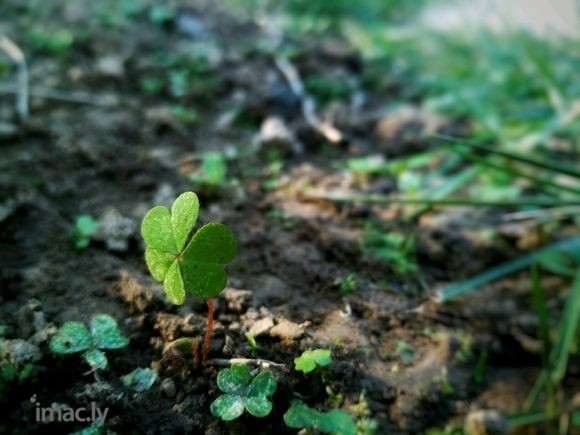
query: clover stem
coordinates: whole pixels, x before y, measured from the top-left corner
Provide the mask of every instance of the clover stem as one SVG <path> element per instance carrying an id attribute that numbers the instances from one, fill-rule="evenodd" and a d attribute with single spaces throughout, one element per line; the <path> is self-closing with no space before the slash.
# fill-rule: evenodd
<path id="1" fill-rule="evenodd" d="M 203 345 L 202 354 L 202 361 L 205 366 L 207 360 L 207 356 L 211 339 L 211 335 L 213 327 L 214 306 L 212 297 L 207 299 L 208 311 L 207 328 Z"/>

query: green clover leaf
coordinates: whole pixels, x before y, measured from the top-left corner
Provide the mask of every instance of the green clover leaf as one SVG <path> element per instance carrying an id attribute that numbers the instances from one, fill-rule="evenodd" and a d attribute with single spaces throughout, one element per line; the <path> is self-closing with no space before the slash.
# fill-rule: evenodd
<path id="1" fill-rule="evenodd" d="M 56 335 L 52 339 L 50 343 L 50 348 L 52 352 L 62 354 L 76 353 L 87 349 L 91 347 L 92 341 L 89 331 L 85 325 L 79 322 L 65 322 L 58 331 Z"/>
<path id="2" fill-rule="evenodd" d="M 57 354 L 68 354 L 82 352 L 84 358 L 93 369 L 106 369 L 108 365 L 108 361 L 106 355 L 100 350 L 113 349 L 118 349 L 124 347 L 128 344 L 128 339 L 123 336 L 118 328 L 116 321 L 110 316 L 106 314 L 99 314 L 92 317 L 90 331 L 85 325 L 79 322 L 65 322 L 58 331 L 56 335 L 50 340 L 50 347 L 51 351 Z"/>
<path id="3" fill-rule="evenodd" d="M 308 350 L 303 352 L 302 355 L 294 360 L 295 364 L 295 369 L 302 372 L 307 373 L 314 371 L 318 367 L 323 367 L 332 364 L 331 351 L 327 349 L 317 349 L 315 350 Z"/>
<path id="4" fill-rule="evenodd" d="M 235 419 L 242 415 L 245 409 L 254 417 L 265 417 L 272 411 L 272 404 L 268 397 L 273 395 L 277 386 L 276 380 L 270 372 L 266 371 L 259 374 L 253 379 L 251 375 L 250 370 L 247 366 L 234 364 L 231 368 L 221 370 L 218 374 L 217 383 L 220 390 L 226 394 L 220 396 L 211 403 L 211 413 L 225 421 L 230 421 Z"/>
<path id="5" fill-rule="evenodd" d="M 283 418 L 286 425 L 291 428 L 298 429 L 316 426 L 319 418 L 319 412 L 309 407 L 301 401 L 296 399 L 292 401 L 291 406 L 284 415 Z"/>
<path id="6" fill-rule="evenodd" d="M 83 353 L 83 357 L 92 368 L 97 369 L 106 369 L 108 365 L 108 360 L 105 354 L 101 351 L 93 348 Z"/>
<path id="7" fill-rule="evenodd" d="M 148 391 L 156 381 L 158 377 L 158 371 L 148 368 L 137 368 L 128 374 L 121 377 L 121 380 L 125 386 L 126 386 L 137 392 L 141 392 Z"/>
<path id="8" fill-rule="evenodd" d="M 118 349 L 124 347 L 128 344 L 128 339 L 123 336 L 118 328 L 117 323 L 111 316 L 104 314 L 100 314 L 93 317 L 91 323 L 91 335 L 93 340 L 94 346 L 100 349 Z"/>
<path id="9" fill-rule="evenodd" d="M 321 414 L 318 420 L 318 429 L 322 432 L 345 435 L 356 435 L 356 426 L 352 419 L 345 411 L 339 409 L 335 409 L 328 412 L 322 413 Z"/>
<path id="10" fill-rule="evenodd" d="M 356 435 L 357 429 L 355 424 L 349 414 L 342 410 L 336 409 L 326 412 L 320 412 L 307 406 L 306 404 L 299 400 L 293 400 L 290 407 L 283 417 L 285 423 L 288 427 L 296 429 L 309 428 L 316 428 L 321 432 L 342 435 Z"/>
<path id="11" fill-rule="evenodd" d="M 145 259 L 151 275 L 158 281 L 163 282 L 167 297 L 177 305 L 184 303 L 186 290 L 197 296 L 207 298 L 216 296 L 227 285 L 227 275 L 222 266 L 232 261 L 235 256 L 237 247 L 233 234 L 227 226 L 217 223 L 208 223 L 202 227 L 190 238 L 199 214 L 199 200 L 194 192 L 186 192 L 176 199 L 170 212 L 167 208 L 160 206 L 155 207 L 148 212 L 142 221 L 141 230 L 143 238 L 146 244 Z"/>

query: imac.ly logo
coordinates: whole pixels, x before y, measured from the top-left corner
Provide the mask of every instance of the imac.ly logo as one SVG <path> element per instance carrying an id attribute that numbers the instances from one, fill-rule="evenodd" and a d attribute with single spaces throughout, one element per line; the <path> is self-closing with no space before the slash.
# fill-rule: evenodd
<path id="1" fill-rule="evenodd" d="M 64 406 L 62 407 L 53 405 L 49 407 L 41 407 L 37 399 L 36 394 L 34 394 L 30 399 L 31 402 L 35 404 L 35 420 L 38 422 L 52 422 L 56 421 L 61 422 L 96 422 L 97 426 L 101 426 L 104 424 L 109 408 L 102 409 L 96 406 L 96 402 L 91 402 L 89 407 L 72 408 Z"/>

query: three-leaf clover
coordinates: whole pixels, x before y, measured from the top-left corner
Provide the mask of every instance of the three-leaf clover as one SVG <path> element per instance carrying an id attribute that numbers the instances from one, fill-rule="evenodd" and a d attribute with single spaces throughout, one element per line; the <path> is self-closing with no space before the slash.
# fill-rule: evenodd
<path id="1" fill-rule="evenodd" d="M 199 214 L 199 200 L 194 192 L 186 192 L 179 196 L 173 204 L 171 211 L 162 206 L 156 206 L 147 213 L 142 222 L 141 231 L 146 244 L 145 259 L 152 276 L 158 281 L 163 282 L 167 297 L 175 304 L 184 304 L 186 289 L 198 297 L 212 298 L 224 289 L 227 283 L 227 275 L 222 266 L 234 259 L 236 252 L 236 242 L 232 232 L 227 226 L 219 223 L 208 223 L 191 235 Z"/>
<path id="2" fill-rule="evenodd" d="M 262 372 L 252 379 L 252 376 L 248 367 L 244 365 L 234 364 L 229 368 L 223 369 L 218 373 L 217 384 L 220 390 L 226 394 L 220 396 L 211 403 L 211 413 L 225 421 L 230 421 L 235 419 L 242 415 L 245 409 L 254 417 L 265 417 L 272 411 L 272 404 L 268 398 L 275 392 L 277 385 L 276 381 L 272 374 L 268 371 Z"/>
<path id="3" fill-rule="evenodd" d="M 285 423 L 288 427 L 296 429 L 309 428 L 317 428 L 320 432 L 337 434 L 342 435 L 355 435 L 357 431 L 356 426 L 349 414 L 342 410 L 336 409 L 326 412 L 320 412 L 311 408 L 300 400 L 293 400 L 290 407 L 283 417 Z"/>
<path id="4" fill-rule="evenodd" d="M 332 364 L 331 351 L 327 349 L 317 349 L 315 350 L 308 350 L 303 352 L 302 355 L 294 360 L 295 364 L 295 369 L 302 372 L 307 373 L 314 371 L 318 367 L 324 367 Z"/>
<path id="5" fill-rule="evenodd" d="M 83 356 L 89 365 L 94 369 L 106 369 L 108 364 L 107 356 L 101 350 L 118 349 L 124 347 L 128 344 L 128 339 L 123 336 L 118 328 L 116 321 L 110 315 L 104 314 L 94 315 L 91 321 L 90 331 L 83 323 L 71 321 L 64 323 L 50 342 L 50 348 L 52 352 L 59 354 L 69 354 L 83 352 Z"/>

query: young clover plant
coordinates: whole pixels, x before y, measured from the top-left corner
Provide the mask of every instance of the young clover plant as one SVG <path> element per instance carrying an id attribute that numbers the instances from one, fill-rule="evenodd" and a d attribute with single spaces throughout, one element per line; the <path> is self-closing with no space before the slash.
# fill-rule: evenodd
<path id="1" fill-rule="evenodd" d="M 75 245 L 76 249 L 81 250 L 88 247 L 90 243 L 92 237 L 96 232 L 98 227 L 97 223 L 92 216 L 88 215 L 81 215 L 76 218 L 74 230 L 72 232 L 75 241 Z"/>
<path id="2" fill-rule="evenodd" d="M 285 423 L 288 427 L 296 429 L 309 428 L 313 428 L 317 429 L 321 432 L 342 435 L 354 435 L 358 432 L 356 426 L 349 414 L 342 410 L 336 409 L 326 412 L 320 412 L 310 407 L 299 400 L 293 400 L 290 407 L 283 417 Z"/>
<path id="3" fill-rule="evenodd" d="M 100 314 L 94 316 L 91 321 L 90 330 L 82 323 L 72 321 L 64 323 L 50 342 L 50 347 L 51 351 L 57 354 L 69 354 L 83 352 L 83 357 L 93 369 L 106 369 L 108 365 L 108 360 L 103 350 L 119 349 L 125 347 L 128 343 L 128 339 L 123 336 L 118 328 L 116 321 L 110 316 L 106 314 Z"/>
<path id="4" fill-rule="evenodd" d="M 203 361 L 206 362 L 213 325 L 213 298 L 223 290 L 227 283 L 227 275 L 222 266 L 232 261 L 236 254 L 236 242 L 232 231 L 225 225 L 218 223 L 209 223 L 194 231 L 200 207 L 197 195 L 192 192 L 186 192 L 179 196 L 173 204 L 171 211 L 162 206 L 153 207 L 144 217 L 141 227 L 142 236 L 146 244 L 145 257 L 148 268 L 154 279 L 163 283 L 166 295 L 174 304 L 180 305 L 184 303 L 187 291 L 198 297 L 206 298 L 208 305 L 208 322 L 203 348 Z"/>
<path id="5" fill-rule="evenodd" d="M 217 380 L 217 384 L 220 390 L 225 393 L 213 401 L 210 408 L 213 415 L 220 418 L 225 421 L 230 421 L 235 419 L 242 415 L 245 409 L 254 417 L 264 417 L 271 413 L 272 408 L 272 404 L 269 399 L 278 387 L 275 378 L 268 370 L 260 373 L 253 378 L 247 365 L 234 364 L 229 368 L 223 369 L 218 373 Z"/>
<path id="6" fill-rule="evenodd" d="M 308 350 L 303 352 L 302 355 L 294 360 L 295 364 L 295 369 L 304 373 L 309 373 L 313 371 L 318 367 L 324 367 L 332 364 L 331 351 L 327 349 L 317 349 L 315 350 Z"/>

